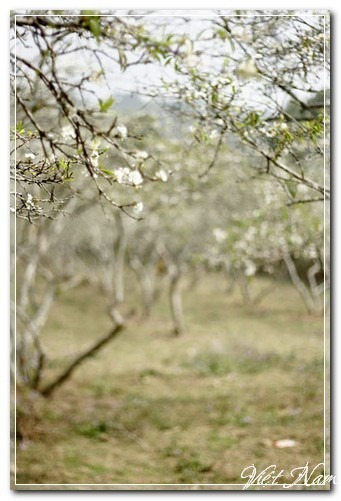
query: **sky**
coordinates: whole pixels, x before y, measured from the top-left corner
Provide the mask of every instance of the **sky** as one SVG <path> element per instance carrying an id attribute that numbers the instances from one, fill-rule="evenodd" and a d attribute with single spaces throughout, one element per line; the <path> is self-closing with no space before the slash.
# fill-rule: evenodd
<path id="1" fill-rule="evenodd" d="M 181 82 L 181 77 L 175 75 L 172 65 L 163 66 L 157 63 L 135 65 L 123 71 L 108 58 L 102 57 L 102 61 L 107 76 L 106 81 L 93 83 L 90 88 L 95 91 L 98 98 L 105 100 L 112 94 L 116 97 L 121 94 L 134 92 L 138 91 L 142 95 L 150 92 L 150 86 L 160 87 L 161 79 L 172 81 L 176 77 Z M 164 10 L 145 15 L 144 20 L 147 27 L 156 37 L 162 33 L 173 33 L 195 39 L 198 33 L 209 34 L 210 19 L 214 18 L 219 21 L 219 14 L 234 15 L 231 11 L 203 10 L 170 11 Z M 191 54 L 191 45 L 187 44 L 182 50 L 187 51 L 194 60 L 193 67 L 200 63 L 200 69 L 215 71 L 219 71 L 222 59 L 213 57 L 208 52 L 208 48 L 215 56 L 222 47 L 234 57 L 240 58 L 241 64 L 247 57 L 239 50 L 237 45 L 231 46 L 227 43 L 223 46 L 221 41 L 214 41 L 208 45 L 201 43 L 195 45 L 193 49 L 201 51 L 200 59 L 196 56 Z M 80 76 L 89 74 L 92 65 L 98 72 L 98 66 L 96 60 L 90 61 L 88 53 L 70 54 L 59 58 L 69 80 L 76 67 L 75 82 Z M 257 100 L 262 99 L 257 91 L 260 82 L 254 79 L 246 85 L 242 95 L 249 102 L 254 100 L 258 107 Z M 25 47 L 19 42 L 17 46 L 17 51 L 29 60 L 33 60 L 37 52 L 36 46 L 32 39 L 25 39 Z M 114 23 L 115 16 L 127 16 L 127 11 L 117 10 L 112 17 Z M 279 91 L 276 97 L 281 102 L 285 99 L 284 94 Z M 97 42 L 93 41 L 93 47 L 104 48 L 97 45 Z M 306 18 L 310 23 L 314 23 L 314 18 Z M 268 103 L 260 105 L 261 109 L 270 105 Z M 264 22 L 268 21 L 268 17 L 264 17 Z M 302 13 L 307 17 L 307 10 Z M 248 13 L 248 17 L 252 17 L 252 13 Z M 111 52 L 117 57 L 116 51 Z M 75 38 L 75 44 L 80 42 Z M 187 21 L 183 20 L 186 15 Z"/>

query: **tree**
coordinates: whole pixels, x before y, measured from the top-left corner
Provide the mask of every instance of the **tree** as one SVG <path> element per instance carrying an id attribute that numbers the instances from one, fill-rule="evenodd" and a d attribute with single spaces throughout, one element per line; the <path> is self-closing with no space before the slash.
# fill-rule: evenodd
<path id="1" fill-rule="evenodd" d="M 149 20 L 133 12 L 127 17 L 89 11 L 60 12 L 42 11 L 37 13 L 17 14 L 13 28 L 12 90 L 17 102 L 17 123 L 13 130 L 14 149 L 17 153 L 12 175 L 20 186 L 15 190 L 17 214 L 21 217 L 39 217 L 64 204 L 62 195 L 60 202 L 54 188 L 71 180 L 82 166 L 100 196 L 111 204 L 129 212 L 137 203 L 129 197 L 116 196 L 108 187 L 118 184 L 142 185 L 147 179 L 144 175 L 144 165 L 155 160 L 145 150 L 135 151 L 134 136 L 124 123 L 118 123 L 116 114 L 109 113 L 115 103 L 108 72 L 108 62 L 119 72 L 128 72 L 136 66 L 152 64 L 170 68 L 163 87 L 147 91 L 153 97 L 159 92 L 172 97 L 167 105 L 176 106 L 175 97 L 184 103 L 180 113 L 195 120 L 194 133 L 201 141 L 207 134 L 216 137 L 216 148 L 212 159 L 199 175 L 203 175 L 213 167 L 222 144 L 233 135 L 236 142 L 245 145 L 254 152 L 254 166 L 257 173 L 273 175 L 287 192 L 290 203 L 314 201 L 329 197 L 327 173 L 322 168 L 322 155 L 328 152 L 328 144 L 324 144 L 324 132 L 328 132 L 328 97 L 329 59 L 328 55 L 329 33 L 328 15 L 324 13 L 279 11 L 274 16 L 272 12 L 218 12 L 217 16 L 200 23 L 190 18 L 179 19 L 187 24 L 185 34 L 177 34 L 180 26 L 155 19 Z M 103 168 L 102 158 L 106 153 L 125 167 L 115 170 Z M 46 196 L 40 199 L 29 191 L 30 186 L 42 186 Z M 308 188 L 306 196 L 297 195 L 297 186 L 302 184 Z M 70 68 L 70 59 L 79 56 L 76 67 Z M 47 110 L 50 119 L 46 124 Z M 108 88 L 104 92 L 101 83 Z"/>
<path id="2" fill-rule="evenodd" d="M 327 13 L 279 11 L 275 14 L 271 11 L 237 11 L 222 13 L 206 23 L 206 29 L 199 30 L 192 36 L 187 57 L 177 59 L 174 64 L 179 79 L 165 82 L 170 95 L 176 95 L 184 104 L 182 111 L 195 121 L 194 129 L 200 134 L 216 134 L 216 152 L 207 170 L 213 167 L 222 144 L 233 135 L 240 146 L 249 148 L 254 155 L 253 164 L 257 175 L 272 175 L 286 191 L 290 203 L 310 202 L 329 198 L 328 173 L 324 168 L 323 155 L 328 162 L 328 147 L 324 134 L 328 135 L 329 43 L 329 23 Z M 303 185 L 308 189 L 305 195 L 297 193 L 297 187 Z"/>
<path id="3" fill-rule="evenodd" d="M 18 216 L 31 220 L 45 216 L 50 216 L 61 208 L 69 196 L 78 194 L 71 181 L 82 172 L 95 186 L 100 197 L 113 206 L 131 214 L 137 203 L 132 196 L 115 194 L 115 185 L 140 186 L 146 179 L 143 173 L 144 164 L 152 160 L 146 151 L 133 148 L 137 139 L 111 110 L 115 103 L 112 85 L 107 76 L 108 64 L 118 73 L 125 72 L 137 65 L 146 65 L 169 56 L 181 46 L 181 37 L 171 39 L 153 36 L 142 18 L 138 15 L 127 18 L 104 16 L 94 11 L 68 11 L 68 13 L 49 11 L 31 12 L 12 14 L 11 64 L 12 68 L 11 90 L 13 99 L 16 103 L 16 124 L 12 127 L 13 157 L 11 168 L 11 178 L 16 185 L 12 192 L 16 199 L 12 208 Z M 120 167 L 114 169 L 103 168 L 102 159 L 105 154 L 111 156 Z"/>
<path id="4" fill-rule="evenodd" d="M 131 270 L 138 276 L 144 310 L 148 315 L 161 288 L 167 288 L 174 333 L 181 334 L 185 327 L 181 296 L 184 275 L 200 269 L 220 269 L 239 279 L 245 298 L 251 299 L 248 286 L 257 271 L 267 272 L 284 266 L 311 311 L 320 307 L 321 273 L 326 273 L 321 245 L 321 201 L 329 197 L 327 173 L 322 167 L 322 157 L 327 151 L 324 134 L 328 134 L 327 116 L 320 102 L 328 68 L 328 23 L 325 15 L 277 13 L 224 13 L 200 22 L 184 16 L 171 23 L 166 19 L 145 18 L 135 11 L 128 17 L 90 11 L 55 12 L 51 11 L 18 13 L 12 25 L 12 98 L 16 103 L 16 116 L 11 130 L 13 159 L 11 166 L 14 203 L 12 209 L 18 219 L 18 291 L 20 297 L 18 331 L 21 381 L 48 396 L 87 358 L 116 336 L 126 324 L 119 310 L 125 299 L 126 274 Z M 104 288 L 114 327 L 80 355 L 48 386 L 42 380 L 45 355 L 38 338 L 58 289 L 74 286 L 84 279 Z M 120 113 L 118 109 L 119 92 L 117 80 L 123 75 L 136 76 L 136 67 L 157 68 L 159 86 L 152 81 L 146 90 L 138 81 L 132 92 L 143 94 L 142 107 L 147 107 L 146 95 L 158 110 L 157 121 L 148 112 Z M 303 208 L 316 200 L 312 211 Z M 323 105 L 328 96 L 323 90 Z"/>

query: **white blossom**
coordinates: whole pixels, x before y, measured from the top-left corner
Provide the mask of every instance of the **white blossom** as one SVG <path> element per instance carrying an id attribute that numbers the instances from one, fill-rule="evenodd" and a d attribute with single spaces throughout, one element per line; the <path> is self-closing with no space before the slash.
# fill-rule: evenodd
<path id="1" fill-rule="evenodd" d="M 119 168 L 114 170 L 114 174 L 118 183 L 121 184 L 131 184 L 135 186 L 137 186 L 143 183 L 143 178 L 139 171 L 135 170 L 133 171 L 128 167 L 121 167 Z"/>
<path id="2" fill-rule="evenodd" d="M 34 206 L 34 199 L 32 195 L 33 194 L 28 193 L 27 196 L 26 201 L 26 205 L 31 208 L 35 207 Z"/>
<path id="3" fill-rule="evenodd" d="M 168 174 L 164 169 L 160 169 L 155 173 L 155 177 L 163 181 L 163 182 L 167 182 L 168 178 Z"/>
<path id="4" fill-rule="evenodd" d="M 119 184 L 124 184 L 129 183 L 130 169 L 127 167 L 121 167 L 115 170 L 114 171 L 114 172 L 116 179 Z"/>
<path id="5" fill-rule="evenodd" d="M 239 65 L 236 71 L 237 75 L 242 78 L 247 78 L 254 77 L 256 76 L 258 72 L 254 59 L 250 58 Z"/>
<path id="6" fill-rule="evenodd" d="M 103 76 L 103 75 L 102 71 L 95 71 L 93 72 L 92 72 L 89 78 L 89 81 L 92 82 L 99 82 Z"/>
<path id="7" fill-rule="evenodd" d="M 92 140 L 91 145 L 91 147 L 93 151 L 93 152 L 97 152 L 101 144 L 101 139 L 97 137 L 96 137 Z"/>
<path id="8" fill-rule="evenodd" d="M 214 129 L 210 132 L 209 136 L 210 140 L 214 140 L 218 138 L 219 136 L 219 132 L 215 129 Z"/>
<path id="9" fill-rule="evenodd" d="M 31 153 L 26 153 L 25 156 L 27 159 L 32 160 L 34 159 L 36 155 L 34 153 L 30 152 Z"/>
<path id="10" fill-rule="evenodd" d="M 295 245 L 301 245 L 303 243 L 303 239 L 302 239 L 301 235 L 297 234 L 292 234 L 290 238 L 291 243 L 293 243 Z"/>
<path id="11" fill-rule="evenodd" d="M 118 125 L 116 128 L 117 132 L 121 139 L 123 139 L 127 138 L 128 131 L 126 126 L 124 125 Z"/>
<path id="12" fill-rule="evenodd" d="M 244 40 L 245 36 L 245 31 L 243 27 L 241 26 L 235 26 L 233 30 L 233 35 L 237 38 L 243 40 Z"/>
<path id="13" fill-rule="evenodd" d="M 143 211 L 144 207 L 143 202 L 137 202 L 134 207 L 134 211 L 136 214 L 140 214 Z"/>
<path id="14" fill-rule="evenodd" d="M 130 175 L 130 180 L 132 184 L 136 186 L 142 184 L 143 182 L 143 178 L 139 171 L 132 171 Z"/>
<path id="15" fill-rule="evenodd" d="M 186 38 L 184 46 L 185 45 L 186 52 L 184 55 L 184 63 L 189 67 L 195 67 L 198 62 L 198 58 L 193 52 L 193 44 L 191 40 L 187 39 Z"/>
<path id="16" fill-rule="evenodd" d="M 61 131 L 61 134 L 64 139 L 72 138 L 73 140 L 75 137 L 75 132 L 72 126 L 71 125 L 67 125 L 63 127 Z"/>
<path id="17" fill-rule="evenodd" d="M 270 130 L 266 130 L 265 133 L 266 137 L 272 138 L 276 136 L 276 131 L 273 129 L 268 129 Z"/>
<path id="18" fill-rule="evenodd" d="M 247 261 L 246 264 L 245 271 L 245 275 L 248 276 L 253 276 L 256 272 L 257 268 L 254 262 L 250 261 Z"/>
<path id="19" fill-rule="evenodd" d="M 98 167 L 99 159 L 99 155 L 97 151 L 94 151 L 91 155 L 90 160 L 91 158 L 91 163 L 93 167 Z"/>
<path id="20" fill-rule="evenodd" d="M 219 228 L 214 228 L 212 232 L 215 239 L 218 243 L 220 243 L 227 239 L 227 233 L 223 230 Z"/>
<path id="21" fill-rule="evenodd" d="M 193 44 L 191 40 L 187 38 L 186 39 L 184 43 L 184 45 L 186 52 L 186 54 L 189 55 L 193 53 Z"/>
<path id="22" fill-rule="evenodd" d="M 221 86 L 220 80 L 216 78 L 211 81 L 211 86 L 216 87 Z"/>
<path id="23" fill-rule="evenodd" d="M 149 156 L 148 152 L 143 150 L 138 150 L 134 152 L 134 156 L 137 160 L 138 159 L 144 160 L 148 158 Z"/>
<path id="24" fill-rule="evenodd" d="M 190 68 L 194 67 L 198 64 L 199 60 L 199 59 L 195 54 L 191 54 L 186 57 L 184 63 Z"/>

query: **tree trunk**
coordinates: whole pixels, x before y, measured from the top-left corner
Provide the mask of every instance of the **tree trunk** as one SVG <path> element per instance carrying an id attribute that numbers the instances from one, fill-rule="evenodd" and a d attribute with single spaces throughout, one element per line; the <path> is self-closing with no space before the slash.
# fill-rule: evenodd
<path id="1" fill-rule="evenodd" d="M 314 303 L 309 291 L 299 276 L 297 271 L 296 266 L 292 258 L 288 252 L 283 253 L 283 259 L 287 267 L 292 282 L 301 296 L 308 311 L 310 313 L 314 312 Z"/>
<path id="2" fill-rule="evenodd" d="M 130 260 L 130 264 L 133 270 L 136 274 L 140 286 L 143 306 L 143 313 L 145 317 L 150 317 L 151 309 L 155 299 L 155 266 L 152 267 L 144 265 L 139 258 L 135 257 Z"/>
<path id="3" fill-rule="evenodd" d="M 184 317 L 183 314 L 182 297 L 180 283 L 181 274 L 177 273 L 171 277 L 170 287 L 169 291 L 170 293 L 170 305 L 171 311 L 174 327 L 174 335 L 182 335 L 185 331 Z"/>
<path id="4" fill-rule="evenodd" d="M 244 304 L 249 306 L 253 303 L 252 302 L 249 290 L 249 285 L 247 279 L 243 273 L 239 281 L 242 295 Z"/>
<path id="5" fill-rule="evenodd" d="M 124 267 L 126 254 L 127 242 L 127 233 L 124 225 L 122 213 L 116 213 L 115 218 L 117 225 L 118 236 L 117 237 L 114 248 L 114 275 L 113 279 L 114 283 L 114 303 L 119 304 L 123 302 L 125 294 L 124 281 Z"/>
<path id="6" fill-rule="evenodd" d="M 324 283 L 318 285 L 316 278 L 317 273 L 321 272 L 321 266 L 320 262 L 316 261 L 309 269 L 307 274 L 312 298 L 315 304 L 315 311 L 320 314 L 323 310 L 323 299 L 321 298 L 321 294 L 324 289 Z"/>
<path id="7" fill-rule="evenodd" d="M 222 262 L 222 270 L 227 283 L 226 288 L 226 293 L 229 295 L 233 293 L 236 285 L 237 279 L 235 270 L 225 258 Z"/>
<path id="8" fill-rule="evenodd" d="M 205 271 L 203 266 L 201 265 L 196 265 L 192 270 L 192 271 L 188 285 L 188 290 L 191 291 L 199 285 L 200 280 L 204 274 Z"/>

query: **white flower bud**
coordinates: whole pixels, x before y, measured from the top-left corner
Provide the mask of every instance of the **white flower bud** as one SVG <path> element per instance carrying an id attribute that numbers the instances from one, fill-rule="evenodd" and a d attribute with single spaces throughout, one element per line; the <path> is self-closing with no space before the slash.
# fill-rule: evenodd
<path id="1" fill-rule="evenodd" d="M 137 203 L 136 203 L 134 207 L 134 211 L 136 214 L 140 214 L 143 211 L 144 207 L 143 202 L 139 202 Z"/>
<path id="2" fill-rule="evenodd" d="M 123 139 L 127 138 L 128 131 L 125 125 L 118 125 L 116 128 L 119 136 L 120 136 L 121 139 Z"/>
<path id="3" fill-rule="evenodd" d="M 130 175 L 130 179 L 132 184 L 136 186 L 142 184 L 143 182 L 143 178 L 140 173 L 139 171 L 132 171 Z"/>
<path id="4" fill-rule="evenodd" d="M 167 173 L 164 169 L 160 169 L 155 173 L 155 177 L 163 181 L 163 182 L 167 182 L 168 178 L 168 174 Z"/>

